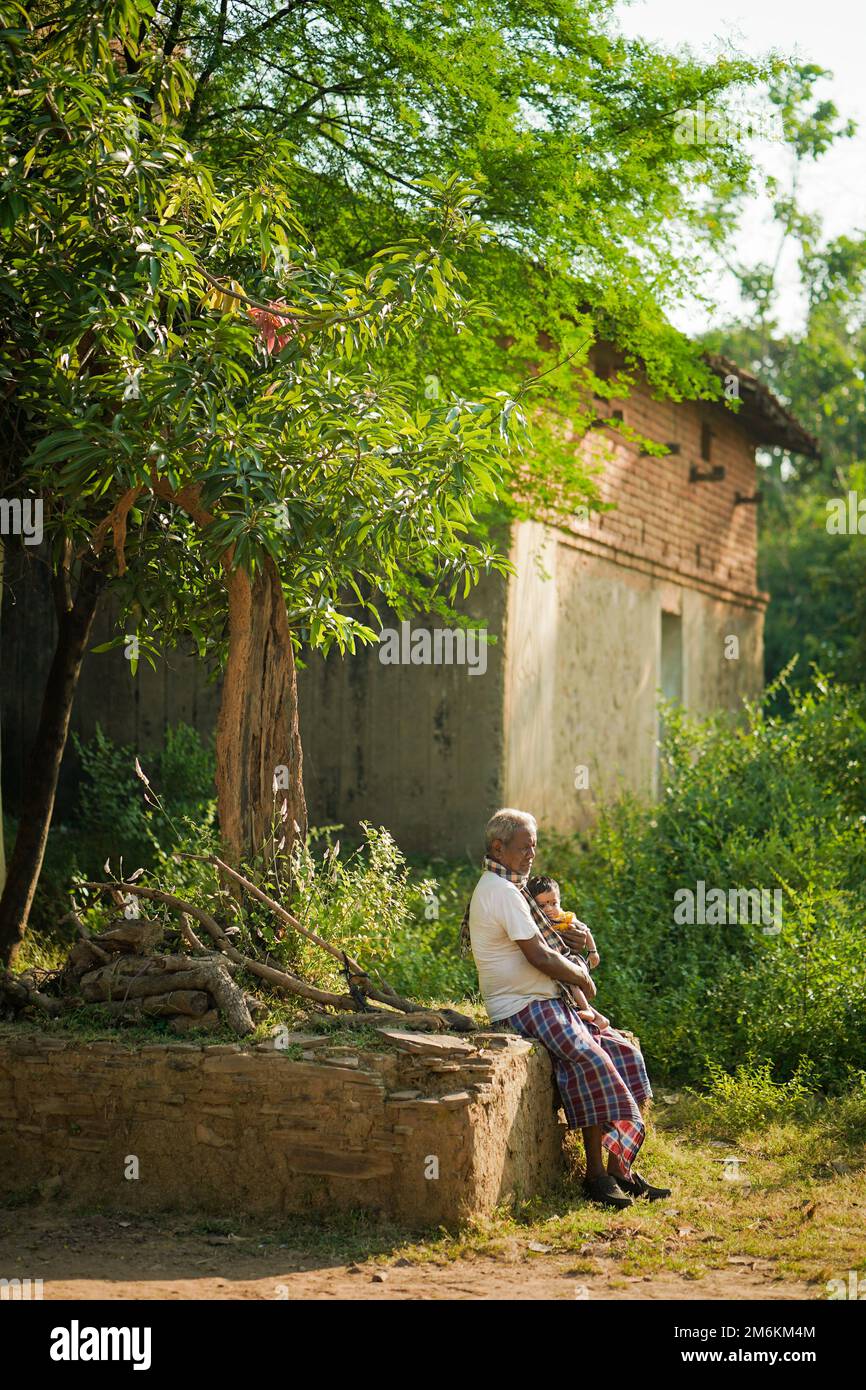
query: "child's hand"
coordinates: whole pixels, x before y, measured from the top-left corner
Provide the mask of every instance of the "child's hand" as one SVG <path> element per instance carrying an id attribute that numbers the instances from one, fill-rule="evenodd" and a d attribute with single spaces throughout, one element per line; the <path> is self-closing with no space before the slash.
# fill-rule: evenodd
<path id="1" fill-rule="evenodd" d="M 593 1009 L 579 1010 L 579 1015 L 585 1022 L 594 1024 L 602 1032 L 609 1028 L 610 1024 L 608 1019 Z"/>
<path id="2" fill-rule="evenodd" d="M 588 930 L 583 922 L 575 921 L 569 928 L 559 932 L 566 946 L 582 954 L 588 944 Z"/>
<path id="3" fill-rule="evenodd" d="M 588 955 L 588 963 L 591 969 L 595 969 L 600 963 L 600 957 L 597 951 L 590 951 Z"/>

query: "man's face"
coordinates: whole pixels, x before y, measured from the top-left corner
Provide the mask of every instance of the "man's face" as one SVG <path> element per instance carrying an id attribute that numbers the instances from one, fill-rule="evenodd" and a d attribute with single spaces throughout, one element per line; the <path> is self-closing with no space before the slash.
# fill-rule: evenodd
<path id="1" fill-rule="evenodd" d="M 555 921 L 559 919 L 562 915 L 560 902 L 560 898 L 558 889 L 551 889 L 537 895 L 535 900 L 550 920 Z"/>
<path id="2" fill-rule="evenodd" d="M 506 846 L 501 840 L 494 840 L 492 847 L 494 859 L 513 872 L 522 875 L 529 874 L 536 852 L 537 836 L 535 830 L 520 826 Z"/>

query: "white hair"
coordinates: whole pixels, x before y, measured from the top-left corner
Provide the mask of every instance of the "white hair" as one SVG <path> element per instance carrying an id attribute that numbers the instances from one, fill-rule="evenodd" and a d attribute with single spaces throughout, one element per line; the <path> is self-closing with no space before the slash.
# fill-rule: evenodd
<path id="1" fill-rule="evenodd" d="M 487 852 L 491 849 L 494 841 L 499 840 L 505 847 L 509 844 L 518 829 L 523 828 L 537 830 L 537 822 L 531 814 L 523 811 L 511 808 L 501 808 L 491 817 L 486 826 L 485 833 L 485 845 Z"/>

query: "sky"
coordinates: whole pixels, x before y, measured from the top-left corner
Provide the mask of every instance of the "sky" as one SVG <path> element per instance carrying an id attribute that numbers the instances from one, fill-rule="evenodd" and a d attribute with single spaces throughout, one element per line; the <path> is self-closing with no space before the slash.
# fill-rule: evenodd
<path id="1" fill-rule="evenodd" d="M 620 0 L 617 10 L 620 28 L 625 34 L 649 40 L 669 51 L 685 44 L 708 60 L 724 48 L 754 58 L 771 51 L 820 65 L 834 75 L 815 89 L 821 98 L 833 100 L 842 118 L 854 118 L 859 130 L 853 139 L 838 142 L 821 160 L 807 167 L 801 182 L 801 202 L 808 212 L 821 212 L 828 237 L 866 229 L 866 0 L 737 0 L 715 7 L 693 0 Z M 721 271 L 704 285 L 718 302 L 712 313 L 695 302 L 673 312 L 671 318 L 682 331 L 695 334 L 736 314 L 738 298 L 731 278 Z M 744 219 L 737 251 L 746 260 L 768 259 L 768 246 L 774 255 L 779 235 L 773 235 L 765 207 L 757 201 Z M 782 329 L 795 331 L 802 322 L 804 308 L 792 256 L 782 261 L 784 289 L 779 309 Z M 783 173 L 780 149 L 765 141 L 750 146 L 771 173 Z"/>

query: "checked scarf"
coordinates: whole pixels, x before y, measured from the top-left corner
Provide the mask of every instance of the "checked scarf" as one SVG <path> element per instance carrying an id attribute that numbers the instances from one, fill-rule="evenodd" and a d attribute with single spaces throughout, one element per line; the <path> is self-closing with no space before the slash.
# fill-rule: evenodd
<path id="1" fill-rule="evenodd" d="M 530 875 L 520 875 L 488 857 L 484 857 L 483 868 L 513 883 L 519 890 L 526 901 L 533 920 L 546 944 L 566 957 L 585 965 L 583 959 L 572 952 L 566 945 L 563 939 L 553 926 L 541 908 L 529 894 L 526 887 Z M 471 946 L 469 928 L 470 900 L 467 902 L 460 929 L 460 953 L 465 956 L 471 954 Z M 574 1000 L 569 987 L 565 982 L 556 981 L 561 998 L 574 1009 Z"/>

